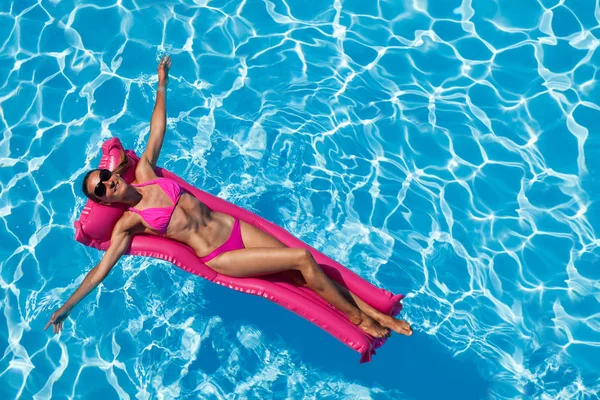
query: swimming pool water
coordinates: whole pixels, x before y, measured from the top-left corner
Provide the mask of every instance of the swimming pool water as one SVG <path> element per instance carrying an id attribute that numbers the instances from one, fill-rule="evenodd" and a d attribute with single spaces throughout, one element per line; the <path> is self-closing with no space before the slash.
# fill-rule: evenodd
<path id="1" fill-rule="evenodd" d="M 0 2 L 0 310 L 0 394 L 2 398 L 165 398 L 422 399 L 445 398 L 597 398 L 600 393 L 599 179 L 600 144 L 597 126 L 600 92 L 597 84 L 600 7 L 597 1 L 518 0 L 236 1 L 109 1 L 8 0 Z M 60 338 L 42 330 L 52 312 L 68 298 L 102 254 L 75 242 L 73 224 L 85 202 L 79 187 L 85 171 L 97 164 L 102 140 L 115 136 L 139 153 L 145 148 L 155 93 L 157 59 L 167 52 L 173 59 L 168 95 L 168 129 L 160 163 L 197 186 L 267 218 L 382 287 L 407 294 L 403 316 L 413 324 L 414 337 L 392 337 L 369 365 L 358 365 L 358 355 L 311 324 L 265 300 L 221 288 L 158 260 L 124 257 L 100 287 L 74 309 Z"/>

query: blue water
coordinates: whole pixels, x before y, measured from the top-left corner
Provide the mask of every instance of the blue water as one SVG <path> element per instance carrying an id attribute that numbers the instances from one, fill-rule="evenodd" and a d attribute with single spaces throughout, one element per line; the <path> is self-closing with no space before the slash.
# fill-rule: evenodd
<path id="1" fill-rule="evenodd" d="M 596 199 L 600 194 L 599 87 L 597 83 L 600 6 L 592 0 L 334 1 L 113 1 L 3 0 L 0 4 L 0 334 L 0 398 L 172 399 L 193 398 L 437 399 L 594 398 L 600 395 L 600 210 Z M 140 153 L 145 147 L 155 93 L 157 59 L 167 52 L 173 59 L 168 96 L 168 129 L 160 163 L 192 183 L 275 222 L 381 287 L 407 294 L 403 316 L 414 325 L 413 338 L 393 337 L 368 365 L 359 365 L 357 354 L 310 323 L 265 300 L 219 287 L 158 260 L 124 257 L 105 282 L 73 311 L 60 338 L 42 330 L 50 314 L 68 298 L 102 254 L 75 242 L 73 224 L 85 202 L 79 187 L 84 173 L 98 163 L 101 141 L 114 136 Z"/>

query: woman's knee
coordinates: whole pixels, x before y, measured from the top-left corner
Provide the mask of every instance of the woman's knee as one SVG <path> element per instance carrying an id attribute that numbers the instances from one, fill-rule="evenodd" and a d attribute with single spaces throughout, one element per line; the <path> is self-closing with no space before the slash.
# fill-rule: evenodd
<path id="1" fill-rule="evenodd" d="M 315 264 L 314 259 L 312 255 L 309 250 L 302 248 L 293 248 L 295 260 L 299 270 L 305 269 L 306 268 L 311 267 Z"/>
<path id="2" fill-rule="evenodd" d="M 309 250 L 303 249 L 298 249 L 297 255 L 298 259 L 297 270 L 301 272 L 306 281 L 312 281 L 314 277 L 318 275 L 320 271 L 319 265 L 317 264 Z"/>

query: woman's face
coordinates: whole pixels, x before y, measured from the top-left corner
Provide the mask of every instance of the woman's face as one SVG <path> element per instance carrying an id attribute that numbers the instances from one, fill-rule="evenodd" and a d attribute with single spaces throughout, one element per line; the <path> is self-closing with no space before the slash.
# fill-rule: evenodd
<path id="1" fill-rule="evenodd" d="M 89 193 L 94 193 L 102 203 L 108 203 L 117 202 L 122 199 L 127 187 L 127 185 L 120 175 L 112 173 L 108 179 L 101 181 L 101 171 L 99 170 L 93 172 L 88 179 L 87 188 Z M 97 196 L 98 190 L 95 189 L 98 186 L 104 186 L 105 190 L 102 196 Z"/>

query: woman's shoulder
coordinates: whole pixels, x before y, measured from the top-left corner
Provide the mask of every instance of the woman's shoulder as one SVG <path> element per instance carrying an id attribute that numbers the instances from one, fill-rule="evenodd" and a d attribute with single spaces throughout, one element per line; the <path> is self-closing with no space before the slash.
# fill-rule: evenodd
<path id="1" fill-rule="evenodd" d="M 140 158 L 140 159 L 135 169 L 135 174 L 134 183 L 140 184 L 157 179 L 158 177 L 152 167 L 144 158 Z"/>

